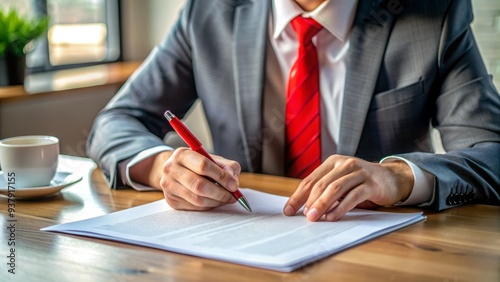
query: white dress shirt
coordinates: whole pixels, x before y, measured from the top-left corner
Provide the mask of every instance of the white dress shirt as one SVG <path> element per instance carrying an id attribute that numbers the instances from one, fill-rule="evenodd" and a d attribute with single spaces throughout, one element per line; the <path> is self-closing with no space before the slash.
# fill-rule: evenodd
<path id="1" fill-rule="evenodd" d="M 322 157 L 323 161 L 331 155 L 336 153 L 339 136 L 340 120 L 342 108 L 344 87 L 346 73 L 345 56 L 349 47 L 348 37 L 354 16 L 357 2 L 352 0 L 338 1 L 325 1 L 316 10 L 306 14 L 293 0 L 277 0 L 273 2 L 272 8 L 270 40 L 281 69 L 282 82 L 285 86 L 290 70 L 297 58 L 298 43 L 296 35 L 290 23 L 296 17 L 300 15 L 312 18 L 324 27 L 312 39 L 313 43 L 317 48 L 320 72 L 321 116 L 322 123 L 321 136 Z M 286 95 L 284 91 L 281 95 Z"/>
<path id="2" fill-rule="evenodd" d="M 266 64 L 266 78 L 264 94 L 264 127 L 269 137 L 263 143 L 264 156 L 263 161 L 263 173 L 282 174 L 283 170 L 284 132 L 283 117 L 285 98 L 286 81 L 289 72 L 297 57 L 298 44 L 295 33 L 290 23 L 292 19 L 299 15 L 312 18 L 324 27 L 312 40 L 318 52 L 320 72 L 321 117 L 322 123 L 321 133 L 322 155 L 323 160 L 336 153 L 340 130 L 340 123 L 346 74 L 345 58 L 349 47 L 349 36 L 357 5 L 357 0 L 325 1 L 312 12 L 305 12 L 292 0 L 274 0 L 272 4 L 272 11 L 269 22 L 269 35 L 268 54 Z M 380 161 L 403 160 L 410 166 L 414 174 L 414 186 L 410 197 L 400 205 L 427 204 L 432 201 L 434 185 L 434 176 L 422 170 L 408 160 L 390 156 Z M 131 180 L 128 172 L 131 167 L 148 157 L 165 150 L 172 150 L 167 145 L 146 150 L 134 157 L 119 164 L 119 170 L 123 183 L 129 185 L 138 190 L 150 190 L 151 188 L 136 183 Z"/>

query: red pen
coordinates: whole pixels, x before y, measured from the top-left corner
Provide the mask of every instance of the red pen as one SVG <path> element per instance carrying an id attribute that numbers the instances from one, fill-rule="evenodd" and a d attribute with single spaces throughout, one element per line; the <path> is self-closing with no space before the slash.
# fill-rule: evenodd
<path id="1" fill-rule="evenodd" d="M 213 162 L 216 163 L 210 155 L 206 151 L 202 146 L 202 144 L 186 126 L 174 114 L 167 110 L 164 115 L 169 122 L 173 128 L 179 135 L 188 145 L 192 150 L 197 152 L 201 154 L 206 157 Z M 247 211 L 252 212 L 251 208 L 246 199 L 240 191 L 236 190 L 235 192 L 231 192 L 233 196 Z"/>

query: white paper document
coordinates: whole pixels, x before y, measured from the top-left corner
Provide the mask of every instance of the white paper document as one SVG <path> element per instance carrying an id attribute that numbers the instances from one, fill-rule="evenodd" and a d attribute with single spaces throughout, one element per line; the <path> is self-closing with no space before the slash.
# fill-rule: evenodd
<path id="1" fill-rule="evenodd" d="M 346 214 L 341 220 L 334 222 L 310 222 L 300 213 L 292 217 L 283 216 L 282 209 L 288 198 L 247 189 L 240 189 L 254 210 L 253 214 L 249 213 L 237 203 L 204 212 L 175 211 L 163 200 L 90 219 L 43 228 L 44 231 L 53 231 L 106 239 L 161 249 L 196 256 L 285 272 L 291 271 L 312 262 L 376 237 L 425 219 L 422 213 L 392 213 L 357 209 Z"/>

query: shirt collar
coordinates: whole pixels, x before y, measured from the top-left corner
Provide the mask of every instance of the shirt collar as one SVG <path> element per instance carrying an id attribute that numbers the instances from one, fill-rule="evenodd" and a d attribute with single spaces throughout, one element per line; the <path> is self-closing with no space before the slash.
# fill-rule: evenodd
<path id="1" fill-rule="evenodd" d="M 272 14 L 273 18 L 273 37 L 277 39 L 290 22 L 298 15 L 302 15 L 305 17 L 310 17 L 314 19 L 333 35 L 343 42 L 345 42 L 349 34 L 352 24 L 358 0 L 327 0 L 311 12 L 304 12 L 300 6 L 293 0 L 273 0 Z"/>

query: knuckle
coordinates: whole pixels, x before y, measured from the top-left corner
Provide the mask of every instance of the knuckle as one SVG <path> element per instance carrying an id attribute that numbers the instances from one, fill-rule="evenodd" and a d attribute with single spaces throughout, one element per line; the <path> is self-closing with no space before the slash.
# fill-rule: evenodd
<path id="1" fill-rule="evenodd" d="M 203 194 L 205 190 L 205 184 L 202 178 L 201 177 L 197 177 L 192 181 L 191 186 L 191 190 L 192 190 L 194 194 L 199 195 L 203 195 Z"/>
<path id="2" fill-rule="evenodd" d="M 206 158 L 202 158 L 198 165 L 199 172 L 200 171 L 206 171 L 209 167 L 211 163 L 211 161 L 210 160 Z"/>
<path id="3" fill-rule="evenodd" d="M 228 166 L 234 171 L 239 174 L 241 171 L 241 167 L 239 163 L 235 161 L 230 161 Z"/>
<path id="4" fill-rule="evenodd" d="M 159 185 L 160 187 L 164 192 L 165 193 L 172 193 L 174 190 L 176 186 L 176 184 L 175 186 L 176 181 L 175 179 L 166 175 L 162 175 L 159 181 Z"/>
<path id="5" fill-rule="evenodd" d="M 168 159 L 182 159 L 185 154 L 189 149 L 184 147 L 179 147 L 181 148 L 176 148 L 172 154 L 171 158 Z"/>
<path id="6" fill-rule="evenodd" d="M 171 172 L 173 168 L 173 161 L 168 160 L 168 161 L 165 162 L 162 167 L 162 171 L 167 174 Z"/>
<path id="7" fill-rule="evenodd" d="M 233 197 L 229 193 L 225 193 L 223 197 L 223 202 L 226 203 L 230 202 Z"/>
<path id="8" fill-rule="evenodd" d="M 200 207 L 204 207 L 205 203 L 204 198 L 199 196 L 195 194 L 193 194 L 193 195 L 190 202 L 195 206 Z"/>
<path id="9" fill-rule="evenodd" d="M 358 167 L 358 160 L 354 158 L 347 158 L 344 163 L 344 166 L 348 169 L 354 169 Z"/>
<path id="10" fill-rule="evenodd" d="M 288 203 L 289 204 L 293 206 L 294 207 L 298 206 L 300 204 L 299 200 L 292 196 L 292 197 L 289 198 Z"/>
<path id="11" fill-rule="evenodd" d="M 328 190 L 334 193 L 334 194 L 341 193 L 343 190 L 344 186 L 342 182 L 340 181 L 334 181 L 328 185 Z"/>
<path id="12" fill-rule="evenodd" d="M 165 191 L 168 191 L 169 189 L 169 184 L 170 182 L 166 180 L 167 179 L 163 176 L 162 176 L 159 183 L 161 189 Z"/>
<path id="13" fill-rule="evenodd" d="M 206 208 L 205 198 L 204 198 L 200 196 L 195 194 L 191 194 L 191 198 L 189 202 L 194 206 L 200 208 Z"/>
<path id="14" fill-rule="evenodd" d="M 327 199 L 323 197 L 319 197 L 321 198 L 317 199 L 315 206 L 320 210 L 322 210 L 328 208 L 330 204 L 329 203 L 328 199 Z"/>
<path id="15" fill-rule="evenodd" d="M 350 192 L 351 196 L 354 201 L 359 202 L 362 198 L 364 194 L 360 189 L 355 189 Z"/>
<path id="16" fill-rule="evenodd" d="M 179 165 L 185 157 L 184 156 L 185 152 L 189 149 L 185 148 L 178 148 L 176 149 L 175 149 L 171 156 L 163 163 L 162 168 L 162 169 L 165 173 L 174 171 L 175 167 Z"/>
<path id="17" fill-rule="evenodd" d="M 225 179 L 228 178 L 225 171 L 221 169 L 218 169 L 217 171 L 218 175 L 218 179 L 217 177 L 218 182 L 224 182 Z"/>
<path id="18" fill-rule="evenodd" d="M 301 183 L 301 187 L 305 190 L 311 190 L 316 184 L 314 178 L 310 176 L 307 176 L 307 177 L 303 179 Z"/>
<path id="19" fill-rule="evenodd" d="M 179 154 L 183 154 L 188 151 L 190 151 L 192 150 L 186 147 L 178 147 L 180 148 L 176 148 L 174 151 L 174 155 L 175 153 Z"/>
<path id="20" fill-rule="evenodd" d="M 322 179 L 320 180 L 314 184 L 314 189 L 320 191 L 324 191 L 329 187 L 329 183 L 328 183 Z"/>
<path id="21" fill-rule="evenodd" d="M 331 155 L 324 161 L 328 163 L 333 163 L 337 160 L 338 156 L 339 155 Z"/>

